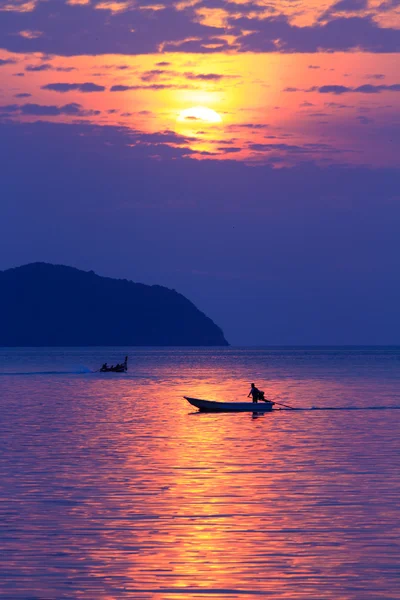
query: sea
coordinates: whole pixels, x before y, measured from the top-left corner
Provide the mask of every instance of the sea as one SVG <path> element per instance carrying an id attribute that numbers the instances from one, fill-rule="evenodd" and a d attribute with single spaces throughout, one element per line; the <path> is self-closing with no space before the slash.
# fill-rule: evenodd
<path id="1" fill-rule="evenodd" d="M 281 600 L 375 600 L 400 599 L 400 347 L 134 348 L 0 348 L 0 596 L 2 600 L 126 600 L 276 599 Z M 252 381 L 276 404 L 272 413 L 198 413 L 183 396 L 226 401 L 245 401 Z M 127 374 L 99 373 L 100 364 L 121 362 L 129 355 Z"/>

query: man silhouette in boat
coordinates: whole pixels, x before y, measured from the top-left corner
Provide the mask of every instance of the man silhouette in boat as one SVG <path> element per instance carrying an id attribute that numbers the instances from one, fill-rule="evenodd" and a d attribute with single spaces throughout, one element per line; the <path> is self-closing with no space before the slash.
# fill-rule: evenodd
<path id="1" fill-rule="evenodd" d="M 252 396 L 252 399 L 253 403 L 257 403 L 259 399 L 260 400 L 264 400 L 264 392 L 259 390 L 255 385 L 254 383 L 251 383 L 251 388 L 248 397 Z"/>
<path id="2" fill-rule="evenodd" d="M 119 373 L 128 371 L 127 370 L 127 366 L 128 358 L 126 355 L 124 362 L 120 364 L 119 363 L 114 366 L 115 365 L 108 366 L 105 362 L 100 369 L 100 372 L 119 372 Z"/>

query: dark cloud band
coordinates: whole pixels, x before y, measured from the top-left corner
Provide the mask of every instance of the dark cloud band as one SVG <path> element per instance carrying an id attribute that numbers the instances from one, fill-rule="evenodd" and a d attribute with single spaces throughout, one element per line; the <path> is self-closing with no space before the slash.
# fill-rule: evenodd
<path id="1" fill-rule="evenodd" d="M 326 14 L 324 22 L 318 21 L 312 25 L 301 27 L 292 23 L 287 16 L 255 5 L 246 4 L 239 10 L 242 5 L 222 2 L 221 8 L 226 14 L 225 27 L 217 27 L 200 22 L 197 10 L 202 8 L 202 3 L 180 10 L 172 4 L 168 4 L 157 10 L 129 5 L 122 11 L 100 10 L 93 4 L 81 4 L 69 3 L 64 0 L 50 0 L 35 4 L 33 10 L 24 11 L 0 10 L 0 47 L 15 52 L 39 52 L 63 56 L 109 54 L 125 54 L 129 55 L 168 52 L 216 53 L 231 50 L 247 52 L 307 53 L 356 50 L 380 53 L 400 52 L 400 30 L 382 26 L 370 15 L 363 14 L 362 9 L 365 3 L 357 0 L 342 0 L 336 4 L 335 12 Z M 357 16 L 349 16 L 355 11 Z"/>

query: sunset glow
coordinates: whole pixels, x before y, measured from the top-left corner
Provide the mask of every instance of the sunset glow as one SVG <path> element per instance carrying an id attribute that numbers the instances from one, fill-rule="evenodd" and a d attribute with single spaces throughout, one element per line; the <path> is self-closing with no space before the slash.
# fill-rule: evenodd
<path id="1" fill-rule="evenodd" d="M 209 108 L 204 107 L 200 106 L 195 107 L 186 109 L 179 114 L 178 121 L 199 121 L 209 123 L 218 123 L 222 120 L 220 115 L 215 111 Z"/>
<path id="2" fill-rule="evenodd" d="M 304 312 L 293 306 L 293 323 L 307 323 L 324 305 L 328 313 L 348 314 L 337 302 L 331 307 L 332 290 L 344 290 L 369 270 L 387 277 L 387 289 L 392 289 L 398 235 L 390 227 L 398 221 L 400 142 L 399 13 L 396 1 L 310 0 L 300 6 L 288 1 L 207 3 L 203 0 L 140 4 L 129 1 L 48 0 L 44 2 L 0 1 L 0 144 L 3 150 L 5 216 L 14 218 L 14 231 L 6 217 L 1 231 L 5 255 L 14 264 L 47 258 L 42 240 L 55 231 L 52 216 L 60 225 L 52 238 L 58 262 L 70 263 L 69 240 L 85 240 L 91 251 L 76 252 L 75 263 L 82 268 L 107 267 L 105 272 L 149 283 L 161 283 L 182 289 L 235 330 L 242 327 L 238 339 L 256 336 L 260 343 L 271 330 L 259 331 L 267 313 L 282 313 L 273 325 L 292 339 L 292 321 L 287 318 L 287 298 L 301 296 Z M 363 299 L 383 286 L 380 279 L 374 285 L 357 284 L 357 306 L 367 307 Z M 25 253 L 15 241 L 22 227 L 28 244 Z M 38 218 L 40 233 L 30 233 L 32 218 Z M 319 281 L 321 299 L 307 293 Z M 253 324 L 240 326 L 243 310 Z M 343 325 L 343 340 L 356 321 Z M 288 287 L 292 276 L 296 279 L 296 294 Z M 160 255 L 166 261 L 168 274 L 160 268 Z M 26 233 L 17 215 L 26 215 Z"/>
<path id="3" fill-rule="evenodd" d="M 0 441 L 0 516 L 5 563 L 0 596 L 11 599 L 141 600 L 393 600 L 398 597 L 399 516 L 400 316 L 400 0 L 0 0 Z"/>

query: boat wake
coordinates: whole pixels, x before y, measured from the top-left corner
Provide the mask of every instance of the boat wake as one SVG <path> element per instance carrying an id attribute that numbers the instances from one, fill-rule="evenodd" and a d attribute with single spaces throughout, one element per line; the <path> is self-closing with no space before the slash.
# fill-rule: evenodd
<path id="1" fill-rule="evenodd" d="M 29 371 L 19 372 L 15 371 L 11 372 L 4 372 L 0 373 L 0 376 L 24 376 L 47 375 L 60 375 L 83 374 L 89 374 L 97 372 L 85 367 L 80 368 L 75 370 L 67 371 Z"/>
<path id="2" fill-rule="evenodd" d="M 356 406 L 331 407 L 319 407 L 315 406 L 307 408 L 295 408 L 298 412 L 299 410 L 304 411 L 316 411 L 314 410 L 323 411 L 337 411 L 360 410 L 393 410 L 400 409 L 400 405 L 396 405 L 394 406 L 370 406 L 366 407 Z"/>

